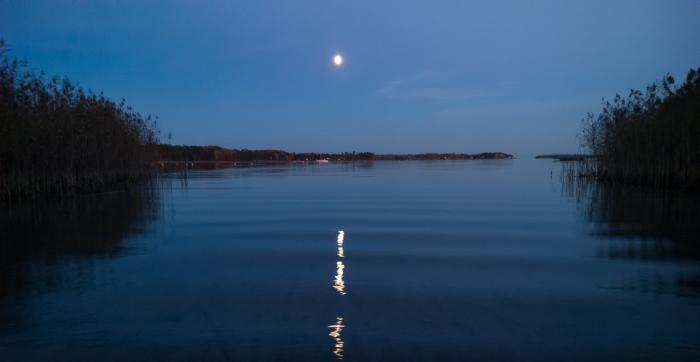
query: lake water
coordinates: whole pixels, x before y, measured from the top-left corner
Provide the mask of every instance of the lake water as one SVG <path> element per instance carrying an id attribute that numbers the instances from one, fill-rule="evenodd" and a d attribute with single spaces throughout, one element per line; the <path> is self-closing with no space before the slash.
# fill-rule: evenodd
<path id="1" fill-rule="evenodd" d="M 388 162 L 284 166 L 195 171 L 165 175 L 161 181 L 127 191 L 88 196 L 70 201 L 3 205 L 0 250 L 0 361 L 248 360 L 556 360 L 579 361 L 604 360 L 700 360 L 700 203 L 697 198 L 561 183 L 559 162 L 518 159 L 479 161 Z"/>

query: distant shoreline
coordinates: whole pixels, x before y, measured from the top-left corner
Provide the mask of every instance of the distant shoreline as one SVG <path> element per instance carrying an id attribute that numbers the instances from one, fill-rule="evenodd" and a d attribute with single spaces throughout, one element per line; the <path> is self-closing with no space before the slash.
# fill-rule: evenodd
<path id="1" fill-rule="evenodd" d="M 155 164 L 164 163 L 205 163 L 210 162 L 247 163 L 258 163 L 262 164 L 306 162 L 345 162 L 368 161 L 405 160 L 463 160 L 496 159 L 512 159 L 514 155 L 502 152 L 484 152 L 475 154 L 459 153 L 431 153 L 409 154 L 375 154 L 371 152 L 345 152 L 341 153 L 291 152 L 280 150 L 263 150 L 229 149 L 218 146 L 193 146 L 161 144 L 156 147 L 156 159 Z"/>
<path id="2" fill-rule="evenodd" d="M 180 169 L 184 168 L 203 169 L 212 169 L 238 167 L 248 167 L 297 164 L 301 165 L 312 164 L 339 163 L 356 163 L 395 161 L 433 161 L 456 160 L 490 160 L 513 159 L 513 155 L 497 152 L 498 153 L 462 154 L 397 154 L 377 155 L 372 159 L 364 159 L 346 160 L 339 157 L 334 159 L 330 157 L 326 158 L 295 160 L 246 160 L 242 161 L 212 160 L 164 160 L 151 162 L 153 167 L 165 169 Z"/>

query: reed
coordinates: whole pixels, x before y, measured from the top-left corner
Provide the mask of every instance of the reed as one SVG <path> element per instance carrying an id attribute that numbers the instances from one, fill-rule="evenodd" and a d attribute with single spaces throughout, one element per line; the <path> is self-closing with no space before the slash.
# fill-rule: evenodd
<path id="1" fill-rule="evenodd" d="M 141 115 L 133 110 L 122 101 L 118 103 L 106 98 L 102 93 L 97 94 L 89 90 L 85 91 L 68 80 L 55 77 L 46 80 L 43 72 L 35 73 L 23 62 L 10 58 L 0 39 L 0 199 L 6 199 L 30 197 L 45 193 L 66 194 L 97 191 L 118 183 L 134 181 L 149 175 L 149 162 L 153 160 L 159 136 L 156 120 Z"/>
<path id="2" fill-rule="evenodd" d="M 627 97 L 616 96 L 612 102 L 604 100 L 602 112 L 597 115 L 589 114 L 583 121 L 582 143 L 585 148 L 596 157 L 596 161 L 580 163 L 581 174 L 594 175 L 599 179 L 611 184 L 620 185 L 639 185 L 663 188 L 697 189 L 700 184 L 700 68 L 689 72 L 684 83 L 679 86 L 675 86 L 675 80 L 669 75 L 647 87 L 645 91 L 631 90 Z"/>

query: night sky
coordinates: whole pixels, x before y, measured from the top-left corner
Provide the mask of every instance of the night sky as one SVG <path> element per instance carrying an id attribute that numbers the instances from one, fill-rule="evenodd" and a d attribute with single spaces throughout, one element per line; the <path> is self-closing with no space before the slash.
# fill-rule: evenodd
<path id="1" fill-rule="evenodd" d="M 138 111 L 159 116 L 161 129 L 176 144 L 214 144 L 238 148 L 277 148 L 291 151 L 458 152 L 505 151 L 521 156 L 545 153 L 577 151 L 580 120 L 586 113 L 599 111 L 601 98 L 643 87 L 668 72 L 682 79 L 690 68 L 700 66 L 700 1 L 345 1 L 336 0 L 314 1 L 18 1 L 0 0 L 0 32 L 14 56 L 28 60 L 33 69 L 63 76 L 116 99 L 123 98 Z M 343 66 L 335 67 L 332 60 L 336 51 L 344 56 Z"/>

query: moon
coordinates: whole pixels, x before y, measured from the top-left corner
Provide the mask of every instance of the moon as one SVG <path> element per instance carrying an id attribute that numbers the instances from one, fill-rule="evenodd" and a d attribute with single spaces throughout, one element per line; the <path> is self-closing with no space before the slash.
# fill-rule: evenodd
<path id="1" fill-rule="evenodd" d="M 341 54 L 335 54 L 333 58 L 333 62 L 336 67 L 340 67 L 341 66 L 343 62 L 343 58 Z"/>

